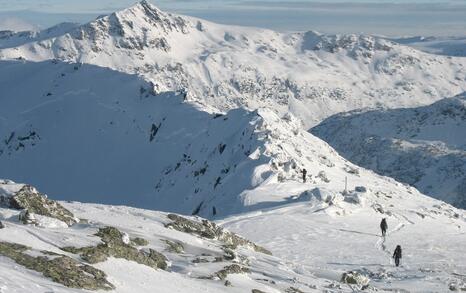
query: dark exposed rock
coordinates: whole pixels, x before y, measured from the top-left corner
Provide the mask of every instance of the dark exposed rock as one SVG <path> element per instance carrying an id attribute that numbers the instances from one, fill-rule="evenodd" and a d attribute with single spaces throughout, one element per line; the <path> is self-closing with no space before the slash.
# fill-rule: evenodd
<path id="1" fill-rule="evenodd" d="M 212 277 L 213 278 L 217 277 L 222 280 L 225 280 L 228 275 L 231 274 L 236 274 L 249 273 L 250 271 L 248 268 L 241 266 L 237 264 L 233 264 L 223 268 L 223 269 L 215 273 Z"/>
<path id="2" fill-rule="evenodd" d="M 262 247 L 257 245 L 250 241 L 239 236 L 220 227 L 214 223 L 207 220 L 202 220 L 201 222 L 192 220 L 173 214 L 169 214 L 168 217 L 173 222 L 166 224 L 166 227 L 174 229 L 183 232 L 198 235 L 198 236 L 210 239 L 216 239 L 224 242 L 226 247 L 235 249 L 239 246 L 247 246 L 253 248 L 255 251 L 271 255 L 271 252 Z"/>
<path id="3" fill-rule="evenodd" d="M 305 293 L 297 288 L 293 287 L 292 287 L 290 287 L 286 289 L 285 292 L 288 293 Z"/>
<path id="4" fill-rule="evenodd" d="M 33 187 L 29 185 L 25 185 L 17 192 L 13 196 L 0 198 L 0 202 L 10 208 L 21 210 L 26 210 L 30 214 L 36 214 L 57 219 L 69 225 L 73 225 L 78 221 L 71 212 L 66 209 L 56 201 L 48 199 L 45 195 L 40 193 Z"/>
<path id="5" fill-rule="evenodd" d="M 1 229 L 5 228 L 4 224 L 0 221 L 0 229 Z"/>
<path id="6" fill-rule="evenodd" d="M 165 270 L 167 267 L 167 260 L 164 255 L 152 249 L 144 250 L 140 250 L 129 244 L 124 243 L 123 238 L 124 234 L 114 227 L 106 227 L 104 228 L 100 228 L 96 236 L 100 237 L 103 243 L 96 246 L 92 246 L 79 248 L 73 247 L 63 247 L 62 250 L 72 253 L 81 255 L 82 259 L 92 264 L 98 263 L 107 260 L 107 258 L 111 256 L 116 258 L 120 258 L 132 261 L 151 267 L 155 269 L 159 268 Z"/>
<path id="7" fill-rule="evenodd" d="M 368 286 L 370 279 L 361 273 L 356 271 L 351 271 L 343 273 L 341 280 L 342 283 L 357 285 L 361 287 L 362 288 Z"/>
<path id="8" fill-rule="evenodd" d="M 209 260 L 205 258 L 198 257 L 196 258 L 193 260 L 192 259 L 192 263 L 207 263 L 211 262 Z"/>
<path id="9" fill-rule="evenodd" d="M 256 289 L 252 289 L 252 291 L 250 292 L 255 293 L 266 293 L 266 292 Z"/>
<path id="10" fill-rule="evenodd" d="M 136 238 L 131 238 L 131 245 L 136 246 L 145 246 L 149 244 L 149 243 L 146 239 L 138 237 L 134 237 Z"/>
<path id="11" fill-rule="evenodd" d="M 26 225 L 36 225 L 37 223 L 36 219 L 35 219 L 33 214 L 32 214 L 26 209 L 27 210 L 23 210 L 19 215 L 18 220 L 22 223 Z"/>
<path id="12" fill-rule="evenodd" d="M 93 267 L 79 262 L 67 256 L 56 254 L 52 252 L 42 252 L 43 256 L 34 257 L 26 253 L 30 248 L 26 246 L 14 243 L 0 242 L 0 255 L 10 258 L 20 265 L 32 270 L 42 273 L 46 277 L 51 279 L 55 282 L 62 284 L 67 287 L 89 290 L 111 290 L 115 288 L 111 283 L 107 281 L 105 273 Z"/>
<path id="13" fill-rule="evenodd" d="M 165 241 L 168 246 L 168 250 L 169 252 L 178 253 L 182 253 L 184 250 L 184 248 L 182 244 L 178 242 L 167 240 L 165 240 Z"/>
<path id="14" fill-rule="evenodd" d="M 161 123 L 157 125 L 153 124 L 152 124 L 150 132 L 150 142 L 152 142 L 155 138 L 155 137 L 157 134 L 161 126 Z"/>

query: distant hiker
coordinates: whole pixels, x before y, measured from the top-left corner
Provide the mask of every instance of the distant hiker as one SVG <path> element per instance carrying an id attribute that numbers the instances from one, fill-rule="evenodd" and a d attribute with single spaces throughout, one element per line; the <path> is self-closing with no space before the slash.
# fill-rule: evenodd
<path id="1" fill-rule="evenodd" d="M 397 267 L 398 267 L 400 263 L 400 259 L 402 258 L 402 250 L 400 245 L 397 245 L 397 246 L 394 252 L 393 257 L 395 259 L 395 263 Z"/>
<path id="2" fill-rule="evenodd" d="M 216 216 L 217 212 L 216 208 L 214 205 L 212 209 L 213 216 Z"/>
<path id="3" fill-rule="evenodd" d="M 302 175 L 303 183 L 306 183 L 307 170 L 304 168 L 302 171 Z"/>
<path id="4" fill-rule="evenodd" d="M 386 233 L 388 226 L 386 219 L 387 218 L 383 218 L 380 224 L 380 226 L 382 233 L 383 238 L 386 234 Z"/>

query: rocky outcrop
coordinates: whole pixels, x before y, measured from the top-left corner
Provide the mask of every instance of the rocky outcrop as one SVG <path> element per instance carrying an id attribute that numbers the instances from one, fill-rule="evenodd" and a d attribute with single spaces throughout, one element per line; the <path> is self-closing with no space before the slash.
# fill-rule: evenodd
<path id="1" fill-rule="evenodd" d="M 43 254 L 39 256 L 33 256 L 27 253 L 31 248 L 20 244 L 5 242 L 0 242 L 0 255 L 7 257 L 13 260 L 18 264 L 27 268 L 41 273 L 48 278 L 67 287 L 89 290 L 111 290 L 115 288 L 106 278 L 106 273 L 93 267 L 79 262 L 67 256 L 61 255 L 46 251 L 34 252 L 34 255 Z"/>
<path id="2" fill-rule="evenodd" d="M 167 258 L 162 254 L 152 249 L 144 250 L 140 250 L 133 246 L 135 237 L 128 245 L 123 239 L 125 234 L 113 227 L 100 228 L 95 235 L 100 237 L 103 243 L 96 246 L 91 246 L 79 248 L 73 247 L 63 247 L 62 250 L 75 254 L 79 254 L 82 259 L 92 264 L 99 263 L 105 261 L 110 257 L 120 258 L 132 261 L 157 269 L 161 269 L 165 270 L 167 267 Z M 141 238 L 135 242 L 141 244 L 149 243 Z"/>
<path id="3" fill-rule="evenodd" d="M 214 223 L 207 220 L 198 221 L 190 220 L 186 218 L 173 214 L 169 214 L 168 218 L 173 221 L 167 224 L 166 223 L 166 227 L 175 229 L 176 230 L 187 233 L 194 234 L 198 236 L 210 239 L 216 239 L 225 243 L 225 247 L 236 249 L 239 246 L 243 246 L 250 247 L 256 251 L 262 253 L 271 255 L 271 252 L 264 248 L 259 246 L 252 242 L 239 236 L 220 227 Z"/>
<path id="4" fill-rule="evenodd" d="M 57 202 L 49 199 L 45 195 L 40 193 L 33 187 L 29 185 L 24 185 L 20 190 L 10 195 L 0 195 L 0 203 L 9 208 L 24 210 L 25 220 L 27 215 L 31 216 L 28 218 L 33 218 L 33 214 L 39 215 L 56 219 L 65 223 L 69 226 L 78 222 L 78 219 L 69 211 Z"/>
<path id="5" fill-rule="evenodd" d="M 165 244 L 166 243 L 168 247 L 167 248 L 168 251 L 174 253 L 182 253 L 184 251 L 184 247 L 181 243 L 169 240 L 165 240 Z"/>
<path id="6" fill-rule="evenodd" d="M 250 271 L 248 268 L 241 266 L 237 264 L 233 264 L 223 268 L 223 269 L 215 273 L 211 278 L 218 278 L 221 280 L 225 280 L 228 275 L 231 274 L 236 274 L 249 273 Z"/>
<path id="7" fill-rule="evenodd" d="M 364 275 L 359 272 L 355 271 L 351 271 L 343 273 L 341 280 L 341 282 L 348 284 L 356 285 L 360 287 L 362 289 L 367 287 L 370 281 L 370 279 Z"/>

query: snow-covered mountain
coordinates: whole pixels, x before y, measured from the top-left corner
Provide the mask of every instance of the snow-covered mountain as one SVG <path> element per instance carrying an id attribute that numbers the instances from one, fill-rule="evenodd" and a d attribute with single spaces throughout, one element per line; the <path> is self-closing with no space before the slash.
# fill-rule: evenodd
<path id="1" fill-rule="evenodd" d="M 15 47 L 23 45 L 31 42 L 44 40 L 52 38 L 58 37 L 71 31 L 80 25 L 76 23 L 61 23 L 59 24 L 44 30 L 40 31 L 23 31 L 17 32 L 8 30 L 4 31 L 0 31 L 0 49 Z"/>
<path id="2" fill-rule="evenodd" d="M 343 111 L 381 105 L 389 107 L 416 106 L 429 104 L 445 96 L 451 96 L 466 90 L 465 59 L 431 55 L 381 38 L 362 35 L 323 35 L 311 31 L 303 33 L 280 33 L 268 30 L 220 25 L 189 17 L 175 15 L 161 11 L 144 0 L 134 6 L 98 19 L 59 36 L 40 40 L 0 50 L 0 59 L 16 58 L 37 61 L 56 59 L 71 62 L 86 63 L 114 69 L 123 72 L 142 75 L 153 83 L 157 93 L 172 91 L 186 92 L 189 99 L 200 100 L 222 111 L 244 106 L 254 109 L 266 106 L 279 110 L 282 115 L 289 111 L 304 122 L 306 127 L 312 126 L 331 115 Z"/>
<path id="3" fill-rule="evenodd" d="M 409 37 L 390 39 L 395 42 L 413 47 L 419 50 L 424 51 L 428 53 L 435 54 L 450 56 L 466 57 L 466 36 L 456 37 L 425 37 L 420 36 L 416 37 Z"/>
<path id="4" fill-rule="evenodd" d="M 55 198 L 128 205 L 172 211 L 188 214 L 194 213 L 209 217 L 221 216 L 287 203 L 301 198 L 278 198 L 273 202 L 249 193 L 265 186 L 281 186 L 285 182 L 302 180 L 302 169 L 308 169 L 307 179 L 309 187 L 334 185 L 341 192 L 347 176 L 353 185 L 376 186 L 388 180 L 361 169 L 346 161 L 324 142 L 305 131 L 299 121 L 291 115 L 280 116 L 268 108 L 249 111 L 242 109 L 232 110 L 225 114 L 209 113 L 207 106 L 183 101 L 184 96 L 171 93 L 156 96 L 151 85 L 138 77 L 95 66 L 46 61 L 38 63 L 0 62 L 0 86 L 2 93 L 0 113 L 0 176 L 8 176 L 16 181 L 29 182 L 45 190 Z"/>
<path id="5" fill-rule="evenodd" d="M 416 187 L 424 193 L 445 201 L 462 208 L 466 207 L 466 93 L 451 98 L 447 98 L 428 106 L 413 108 L 385 110 L 355 111 L 336 115 L 327 119 L 319 125 L 312 129 L 312 133 L 327 141 L 342 155 L 356 164 Z"/>
<path id="6" fill-rule="evenodd" d="M 0 177 L 28 183 L 55 199 L 123 205 L 164 211 L 158 212 L 119 206 L 50 201 L 31 186 L 0 180 L 0 292 L 84 292 L 79 288 L 111 290 L 118 292 L 297 292 L 437 292 L 466 289 L 465 215 L 464 211 L 424 195 L 412 187 L 357 166 L 340 156 L 332 147 L 306 129 L 333 113 L 357 108 L 382 105 L 386 107 L 419 106 L 465 90 L 465 59 L 430 55 L 378 38 L 367 36 L 327 36 L 312 32 L 284 34 L 260 29 L 223 26 L 188 17 L 167 14 L 144 1 L 128 9 L 106 16 L 60 35 L 0 49 L 0 115 Z M 251 239 L 254 244 L 198 217 L 186 218 L 164 212 L 200 215 Z M 390 255 L 395 245 L 403 245 L 402 268 L 393 268 Z M 378 225 L 381 218 L 389 220 L 388 237 L 379 237 Z M 454 111 L 450 129 L 464 130 Z M 454 135 L 451 142 L 462 142 Z"/>

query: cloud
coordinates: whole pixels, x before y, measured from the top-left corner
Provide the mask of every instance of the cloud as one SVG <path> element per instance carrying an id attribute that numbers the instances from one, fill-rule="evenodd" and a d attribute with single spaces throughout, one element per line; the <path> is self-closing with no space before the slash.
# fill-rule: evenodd
<path id="1" fill-rule="evenodd" d="M 27 31 L 36 30 L 39 28 L 38 27 L 19 18 L 15 17 L 1 17 L 0 20 L 0 30 L 22 31 Z"/>

